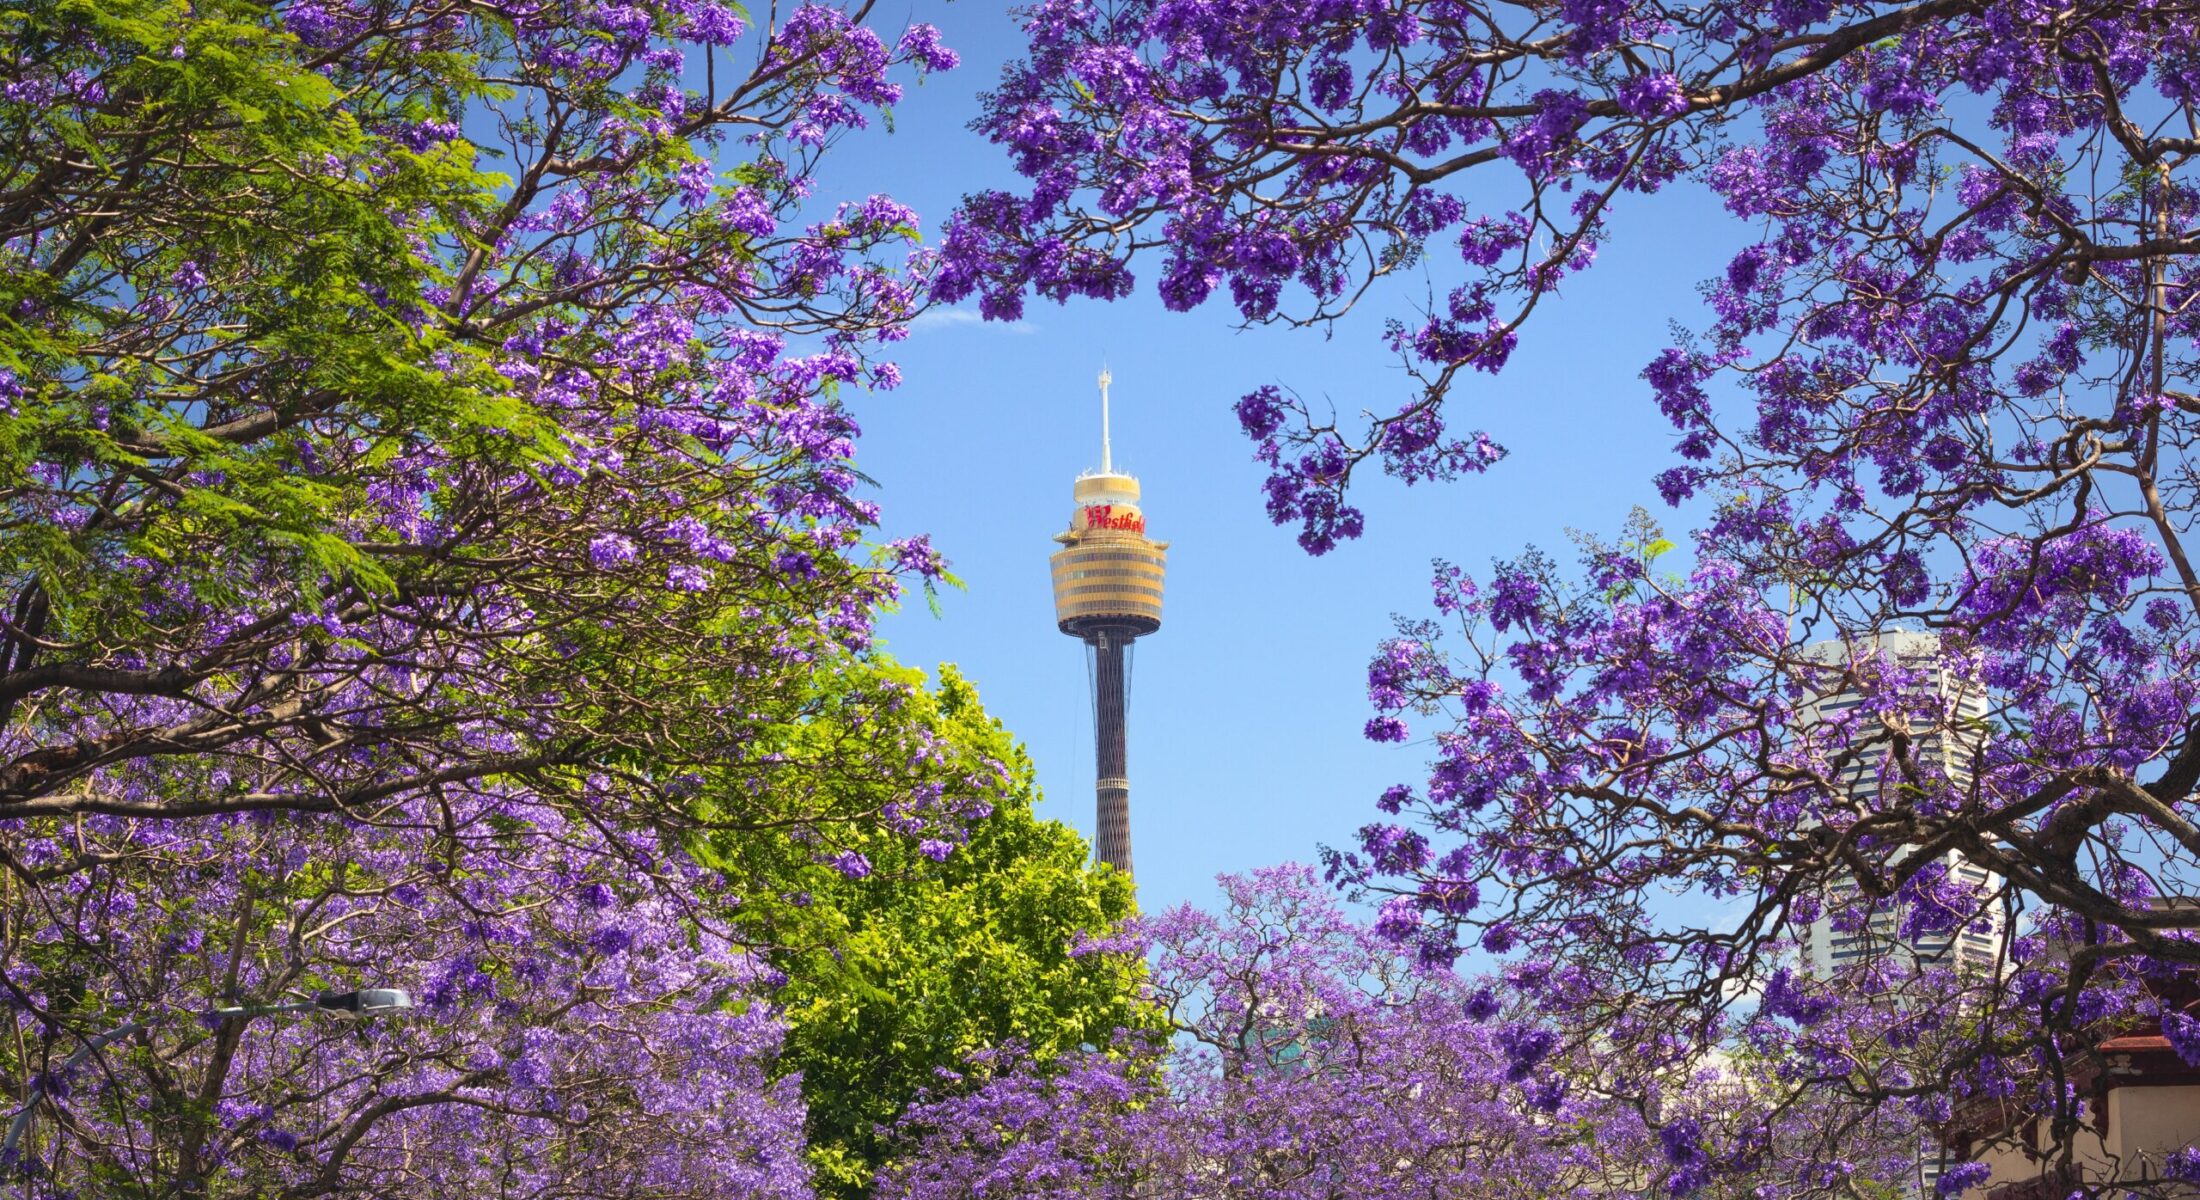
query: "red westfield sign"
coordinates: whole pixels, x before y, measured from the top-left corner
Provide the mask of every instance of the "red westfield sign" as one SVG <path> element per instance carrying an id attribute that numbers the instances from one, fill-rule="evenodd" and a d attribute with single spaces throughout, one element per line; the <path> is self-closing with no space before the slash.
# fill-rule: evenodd
<path id="1" fill-rule="evenodd" d="M 1117 530 L 1143 534 L 1146 525 L 1142 516 L 1132 511 L 1117 513 L 1113 504 L 1087 505 L 1083 510 L 1085 525 L 1088 529 Z"/>

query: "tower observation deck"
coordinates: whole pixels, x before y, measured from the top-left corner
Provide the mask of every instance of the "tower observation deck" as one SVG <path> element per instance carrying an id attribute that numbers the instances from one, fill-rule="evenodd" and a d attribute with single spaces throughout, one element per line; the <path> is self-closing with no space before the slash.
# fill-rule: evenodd
<path id="1" fill-rule="evenodd" d="M 1167 544 L 1147 538 L 1138 481 L 1113 469 L 1108 427 L 1108 389 L 1113 379 L 1104 369 L 1100 375 L 1103 453 L 1101 470 L 1078 477 L 1073 488 L 1075 504 L 1069 529 L 1053 538 L 1064 547 L 1050 557 L 1058 629 L 1085 642 L 1095 717 L 1097 823 L 1096 858 L 1129 874 L 1132 867 L 1128 798 L 1126 720 L 1132 648 L 1135 640 L 1160 628 Z"/>

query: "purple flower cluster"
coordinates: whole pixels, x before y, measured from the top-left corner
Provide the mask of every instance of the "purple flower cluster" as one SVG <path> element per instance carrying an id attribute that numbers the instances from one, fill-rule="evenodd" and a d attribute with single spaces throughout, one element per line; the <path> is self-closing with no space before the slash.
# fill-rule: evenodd
<path id="1" fill-rule="evenodd" d="M 1519 971 L 1507 980 L 1476 983 L 1393 956 L 1379 932 L 1394 910 L 1386 904 L 1373 929 L 1352 922 L 1303 867 L 1221 878 L 1227 903 L 1218 914 L 1179 907 L 1142 923 L 1154 959 L 1148 994 L 1169 1022 L 1167 1039 L 1126 1035 L 1115 1045 L 1043 1063 L 1012 1049 L 985 1054 L 902 1121 L 906 1154 L 877 1181 L 883 1197 L 935 1200 L 981 1194 L 1109 1197 L 1254 1194 L 1292 1200 L 1352 1195 L 1546 1195 L 1553 1180 L 1572 1180 L 1587 1194 L 1638 1197 L 1692 1194 L 1715 1179 L 1742 1194 L 1823 1168 L 1812 1135 L 1827 1110 L 1805 1105 L 1769 1123 L 1735 1100 L 1771 1080 L 1699 1062 L 1694 1069 L 1564 1037 L 1561 1025 L 1534 1013 L 1576 981 Z M 1874 1119 L 1859 1131 L 1886 1144 L 1843 1164 L 1841 1177 L 1869 1187 L 1915 1175 L 1915 1125 Z M 1607 1089 L 1644 1073 L 1663 1074 L 1655 1126 Z M 1723 1140 L 1760 1146 L 1753 1158 L 1720 1158 L 1711 1148 Z M 1523 1018 L 1492 1024 L 1510 1000 Z"/>
<path id="2" fill-rule="evenodd" d="M 376 1187 L 394 1171 L 471 1189 L 487 1168 L 503 1186 L 580 1191 L 637 1178 L 680 1196 L 808 1197 L 799 1092 L 772 1070 L 783 1032 L 769 1005 L 769 974 L 741 948 L 693 921 L 675 891 L 708 888 L 707 876 L 643 835 L 609 836 L 521 792 L 452 799 L 439 823 L 394 809 L 374 823 L 289 819 L 210 823 L 102 820 L 76 851 L 113 855 L 72 878 L 85 895 L 102 898 L 45 927 L 46 956 L 9 967 L 10 982 L 34 997 L 89 983 L 116 1008 L 81 1014 L 93 1025 L 154 1021 L 145 1038 L 160 1056 L 51 1082 L 42 1090 L 82 1137 L 131 1130 L 130 1169 L 157 1177 L 177 1170 L 175 1137 L 190 1137 L 218 1186 L 249 1179 L 264 1187 Z M 402 985 L 419 1005 L 408 1017 L 372 1019 L 337 1037 L 326 1016 L 192 1023 L 189 1013 L 233 1003 L 271 1004 L 323 989 Z M 178 1130 L 155 1132 L 144 1123 L 146 1106 L 179 1078 L 222 1098 L 206 1116 L 181 1115 Z M 30 1009 L 17 1008 L 13 1030 L 36 1041 L 54 1036 Z M 35 837 L 21 848 L 43 862 L 69 852 Z M 232 864 L 224 871 L 176 870 L 177 863 Z M 235 1055 L 212 1052 L 231 1033 Z"/>

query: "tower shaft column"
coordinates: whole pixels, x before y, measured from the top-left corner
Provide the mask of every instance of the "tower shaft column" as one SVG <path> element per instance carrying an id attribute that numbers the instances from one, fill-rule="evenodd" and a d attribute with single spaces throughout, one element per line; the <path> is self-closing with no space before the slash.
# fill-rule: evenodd
<path id="1" fill-rule="evenodd" d="M 1128 803 L 1126 711 L 1127 701 L 1126 656 L 1131 639 L 1116 631 L 1101 631 L 1091 638 L 1094 656 L 1097 818 L 1096 858 L 1128 874 L 1132 869 Z"/>

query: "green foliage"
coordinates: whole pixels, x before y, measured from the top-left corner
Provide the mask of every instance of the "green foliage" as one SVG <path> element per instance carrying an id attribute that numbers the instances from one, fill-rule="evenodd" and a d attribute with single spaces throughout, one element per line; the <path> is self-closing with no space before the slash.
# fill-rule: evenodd
<path id="1" fill-rule="evenodd" d="M 0 365 L 26 377 L 28 390 L 0 436 L 0 481 L 15 482 L 37 461 L 61 462 L 87 494 L 96 480 L 162 477 L 163 486 L 103 494 L 103 538 L 59 529 L 32 531 L 0 545 L 0 573 L 45 579 L 60 630 L 99 615 L 113 641 L 135 637 L 144 594 L 128 575 L 103 568 L 112 554 L 164 565 L 179 586 L 220 605 L 244 585 L 234 564 L 284 563 L 308 591 L 337 576 L 388 589 L 392 578 L 358 543 L 388 538 L 346 527 L 358 500 L 339 479 L 300 469 L 291 439 L 263 436 L 343 402 L 385 443 L 402 433 L 519 461 L 552 453 L 551 430 L 509 399 L 495 374 L 471 368 L 481 351 L 400 315 L 442 268 L 424 248 L 494 211 L 503 177 L 478 170 L 463 143 L 412 154 L 370 137 L 362 124 L 402 115 L 338 93 L 259 3 L 156 0 L 45 0 L 0 20 L 24 60 L 102 74 L 110 101 L 86 110 L 31 103 L 0 105 L 0 146 L 42 167 L 9 171 L 23 204 L 48 203 L 57 235 L 0 278 Z M 209 290 L 181 295 L 170 279 L 185 263 L 203 271 Z M 33 131 L 41 131 L 80 157 L 58 162 Z M 453 79 L 478 74 L 475 62 L 443 63 Z"/>
<path id="2" fill-rule="evenodd" d="M 750 783 L 714 785 L 729 828 L 791 823 L 777 763 L 748 760 L 752 722 L 769 734 L 814 691 L 806 676 L 868 643 L 868 611 L 900 596 L 908 549 L 865 549 L 868 504 L 849 503 L 855 430 L 832 399 L 912 308 L 909 217 L 843 218 L 829 244 L 797 233 L 815 159 L 716 128 L 781 129 L 818 95 L 882 94 L 876 74 L 895 65 L 809 41 L 751 86 L 735 83 L 732 49 L 686 40 L 688 17 L 666 5 L 612 39 L 582 2 L 526 6 L 525 20 L 436 1 L 283 6 L 255 0 L 26 0 L 0 7 L 0 266 L 0 677 L 0 733 L 22 736 L 0 753 L 0 819 L 123 803 L 181 814 L 266 804 L 316 810 L 410 800 L 414 788 L 500 778 L 619 819 L 692 818 L 693 775 L 752 769 Z M 149 767 L 119 802 L 112 767 L 200 753 L 229 755 L 220 794 L 180 796 Z M 726 89 L 730 107 L 693 106 L 671 60 Z M 723 174 L 741 183 L 743 217 L 711 199 Z M 829 362 L 789 349 L 817 337 L 835 347 Z"/>
<path id="3" fill-rule="evenodd" d="M 908 684 L 913 696 L 895 721 L 930 730 L 945 778 L 985 782 L 993 811 L 972 823 L 969 839 L 937 863 L 920 852 L 921 836 L 865 827 L 832 844 L 806 838 L 726 840 L 718 860 L 771 893 L 743 899 L 743 923 L 772 942 L 771 958 L 790 979 L 780 996 L 791 1028 L 782 1065 L 801 1074 L 809 1112 L 810 1152 L 821 1196 L 864 1196 L 887 1148 L 875 1127 L 888 1124 L 921 1092 L 954 1084 L 939 1071 L 956 1069 L 972 1051 L 1016 1041 L 1044 1060 L 1085 1045 L 1104 1045 L 1116 1029 L 1152 1023 L 1135 996 L 1144 972 L 1142 959 L 1122 952 L 1078 951 L 1081 944 L 1103 937 L 1134 911 L 1129 878 L 1089 862 L 1088 846 L 1074 830 L 1034 814 L 1039 795 L 1030 761 L 953 666 L 942 666 L 937 689 L 924 690 L 920 672 L 879 662 L 860 671 Z M 852 880 L 830 863 L 848 852 L 861 853 L 872 867 L 869 877 Z M 810 724 L 796 741 L 847 736 L 842 722 Z M 860 796 L 830 806 L 845 811 L 871 808 Z"/>

